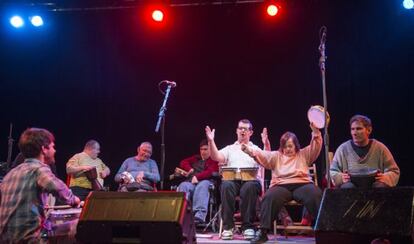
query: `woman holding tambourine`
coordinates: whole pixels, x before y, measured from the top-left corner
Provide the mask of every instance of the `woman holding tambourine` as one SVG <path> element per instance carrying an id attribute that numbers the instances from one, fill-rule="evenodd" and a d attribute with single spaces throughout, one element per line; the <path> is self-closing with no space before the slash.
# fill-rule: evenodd
<path id="1" fill-rule="evenodd" d="M 291 132 L 284 133 L 281 137 L 279 150 L 271 152 L 249 148 L 247 145 L 242 146 L 242 150 L 267 169 L 272 170 L 272 178 L 270 186 L 266 192 L 262 201 L 260 217 L 261 215 L 260 223 L 261 229 L 257 232 L 256 237 L 251 241 L 260 243 L 267 241 L 267 233 L 271 228 L 273 222 L 284 205 L 286 203 L 292 200 L 299 202 L 305 205 L 311 216 L 316 219 L 322 195 L 321 191 L 313 182 L 309 172 L 309 168 L 318 157 L 322 147 L 322 136 L 318 127 L 323 126 L 322 123 L 311 121 L 310 125 L 312 137 L 310 144 L 304 148 L 300 148 L 299 142 L 295 134 Z"/>

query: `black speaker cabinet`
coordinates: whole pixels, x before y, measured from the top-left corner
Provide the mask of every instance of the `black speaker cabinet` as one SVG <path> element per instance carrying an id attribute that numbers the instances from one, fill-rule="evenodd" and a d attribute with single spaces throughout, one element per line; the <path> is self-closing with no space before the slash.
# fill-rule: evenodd
<path id="1" fill-rule="evenodd" d="M 87 199 L 79 220 L 77 228 L 76 241 L 83 243 L 195 243 L 196 239 L 195 234 L 195 228 L 191 208 L 186 207 L 188 206 L 183 193 L 173 192 L 92 192 Z"/>
<path id="2" fill-rule="evenodd" d="M 392 243 L 413 243 L 413 188 L 409 187 L 398 187 L 393 188 L 350 189 L 329 189 L 325 190 L 315 228 L 315 238 L 317 244 L 332 243 L 338 244 L 347 243 L 370 243 L 374 240 L 382 241 L 386 239 Z"/>

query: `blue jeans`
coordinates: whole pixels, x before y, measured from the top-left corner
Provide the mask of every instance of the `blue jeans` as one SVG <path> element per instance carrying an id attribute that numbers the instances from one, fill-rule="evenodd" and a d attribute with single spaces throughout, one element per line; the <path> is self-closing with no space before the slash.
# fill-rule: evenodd
<path id="1" fill-rule="evenodd" d="M 202 180 L 195 185 L 190 182 L 183 182 L 178 186 L 177 191 L 186 193 L 186 197 L 187 201 L 192 202 L 192 206 L 195 218 L 199 220 L 204 222 L 207 214 L 209 197 L 209 186 L 212 182 L 209 180 Z"/>

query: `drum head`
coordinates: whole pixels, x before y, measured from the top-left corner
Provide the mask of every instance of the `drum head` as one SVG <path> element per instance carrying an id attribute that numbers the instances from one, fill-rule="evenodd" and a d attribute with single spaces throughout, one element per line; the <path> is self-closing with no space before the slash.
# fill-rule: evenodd
<path id="1" fill-rule="evenodd" d="M 324 108 L 320 106 L 316 105 L 317 106 L 312 106 L 308 111 L 308 117 L 309 121 L 313 123 L 316 128 L 321 129 L 325 127 L 325 119 Z M 327 115 L 328 119 L 328 124 L 329 122 L 329 114 Z"/>

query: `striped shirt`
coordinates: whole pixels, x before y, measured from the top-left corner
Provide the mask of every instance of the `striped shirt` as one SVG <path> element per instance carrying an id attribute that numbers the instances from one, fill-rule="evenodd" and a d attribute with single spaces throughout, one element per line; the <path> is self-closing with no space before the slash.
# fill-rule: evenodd
<path id="1" fill-rule="evenodd" d="M 65 184 L 52 173 L 50 167 L 35 158 L 26 159 L 24 163 L 11 170 L 5 177 L 0 186 L 1 195 L 0 210 L 0 242 L 40 242 L 40 234 L 44 221 L 44 214 L 43 207 L 47 198 L 47 193 L 53 194 L 67 204 L 71 205 L 75 205 L 75 197 Z"/>

